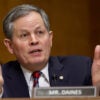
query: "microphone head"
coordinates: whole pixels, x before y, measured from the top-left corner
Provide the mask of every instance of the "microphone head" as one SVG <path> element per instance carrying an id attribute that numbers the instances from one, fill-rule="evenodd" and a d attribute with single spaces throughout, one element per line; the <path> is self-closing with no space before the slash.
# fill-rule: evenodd
<path id="1" fill-rule="evenodd" d="M 52 77 L 53 82 L 54 81 L 57 81 L 58 77 L 55 73 Z"/>

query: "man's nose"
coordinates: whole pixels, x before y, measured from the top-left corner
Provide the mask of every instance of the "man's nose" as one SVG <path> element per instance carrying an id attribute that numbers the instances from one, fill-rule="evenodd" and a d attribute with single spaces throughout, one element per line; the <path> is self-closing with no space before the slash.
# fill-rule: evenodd
<path id="1" fill-rule="evenodd" d="M 29 37 L 31 37 L 30 40 L 30 45 L 34 45 L 38 43 L 38 39 L 35 34 L 33 34 Z"/>

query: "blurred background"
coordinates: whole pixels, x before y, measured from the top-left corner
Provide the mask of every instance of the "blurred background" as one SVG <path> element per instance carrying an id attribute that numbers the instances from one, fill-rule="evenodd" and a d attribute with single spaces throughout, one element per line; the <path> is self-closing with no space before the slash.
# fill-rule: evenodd
<path id="1" fill-rule="evenodd" d="M 81 55 L 93 57 L 94 49 L 97 44 L 100 44 L 100 0 L 0 0 L 0 60 L 3 64 L 4 63 L 10 60 L 14 60 L 15 58 L 14 56 L 9 53 L 3 43 L 4 35 L 3 36 L 2 25 L 2 21 L 7 12 L 17 5 L 22 4 L 32 4 L 42 8 L 45 10 L 49 17 L 51 25 L 51 29 L 54 33 L 53 44 L 51 55 L 55 56 L 58 55 L 62 56 L 63 55 Z"/>

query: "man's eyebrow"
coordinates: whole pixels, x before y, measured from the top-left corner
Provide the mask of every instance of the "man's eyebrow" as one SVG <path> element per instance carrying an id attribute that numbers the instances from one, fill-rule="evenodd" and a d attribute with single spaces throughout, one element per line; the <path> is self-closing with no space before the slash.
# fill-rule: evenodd
<path id="1" fill-rule="evenodd" d="M 28 30 L 24 29 L 19 30 L 22 32 L 26 32 Z"/>
<path id="2" fill-rule="evenodd" d="M 42 27 L 41 26 L 37 26 L 36 29 L 41 29 Z"/>

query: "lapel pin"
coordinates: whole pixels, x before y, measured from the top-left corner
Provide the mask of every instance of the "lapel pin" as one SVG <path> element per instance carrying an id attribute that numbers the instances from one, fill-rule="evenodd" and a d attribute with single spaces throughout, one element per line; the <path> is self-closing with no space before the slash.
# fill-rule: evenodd
<path id="1" fill-rule="evenodd" d="M 65 78 L 63 76 L 59 76 L 59 79 L 62 80 Z"/>

